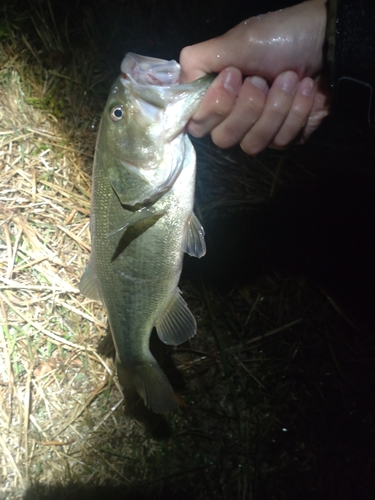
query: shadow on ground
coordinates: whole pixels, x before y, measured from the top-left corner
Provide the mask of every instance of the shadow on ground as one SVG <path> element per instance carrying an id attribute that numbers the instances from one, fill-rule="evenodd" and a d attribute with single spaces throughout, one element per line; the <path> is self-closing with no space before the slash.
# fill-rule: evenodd
<path id="1" fill-rule="evenodd" d="M 24 494 L 23 500 L 101 500 L 105 499 L 118 500 L 154 500 L 158 499 L 173 500 L 193 500 L 185 494 L 172 493 L 167 490 L 156 489 L 154 493 L 146 495 L 138 491 L 132 490 L 125 486 L 116 486 L 106 485 L 100 486 L 72 483 L 65 486 L 59 485 L 45 485 L 39 484 L 29 487 Z"/>

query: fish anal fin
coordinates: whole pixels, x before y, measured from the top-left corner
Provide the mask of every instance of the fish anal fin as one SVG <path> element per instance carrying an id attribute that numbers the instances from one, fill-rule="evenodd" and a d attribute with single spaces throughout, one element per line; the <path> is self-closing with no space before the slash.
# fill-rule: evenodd
<path id="1" fill-rule="evenodd" d="M 166 344 L 174 345 L 178 345 L 188 340 L 196 334 L 196 322 L 186 303 L 182 297 L 179 289 L 177 288 L 175 293 L 160 319 L 155 324 L 159 338 Z"/>
<path id="2" fill-rule="evenodd" d="M 204 256 L 206 252 L 206 246 L 204 236 L 204 231 L 203 227 L 198 219 L 193 211 L 187 221 L 185 231 L 185 236 L 183 244 L 184 245 L 183 249 L 187 254 L 191 256 L 200 258 Z"/>
<path id="3" fill-rule="evenodd" d="M 97 287 L 95 274 L 92 269 L 91 260 L 90 260 L 86 267 L 86 268 L 81 278 L 79 285 L 79 289 L 81 293 L 85 296 L 90 299 L 99 301 L 101 300 L 99 292 Z"/>
<path id="4" fill-rule="evenodd" d="M 176 396 L 168 379 L 154 358 L 150 354 L 148 359 L 143 362 L 138 363 L 134 365 L 126 366 L 117 360 L 117 372 L 120 383 L 126 393 L 136 390 L 143 400 L 146 406 L 156 413 L 164 414 L 176 408 L 178 403 Z"/>

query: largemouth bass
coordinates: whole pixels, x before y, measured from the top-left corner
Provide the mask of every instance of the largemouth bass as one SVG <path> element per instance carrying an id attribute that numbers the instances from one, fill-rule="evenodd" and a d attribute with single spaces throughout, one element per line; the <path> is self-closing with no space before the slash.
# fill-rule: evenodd
<path id="1" fill-rule="evenodd" d="M 196 322 L 178 288 L 184 252 L 200 258 L 205 254 L 204 230 L 193 212 L 196 161 L 194 149 L 184 129 L 186 124 L 197 108 L 213 77 L 209 74 L 189 84 L 179 85 L 180 67 L 177 62 L 145 57 L 129 53 L 122 62 L 120 75 L 111 88 L 99 128 L 94 161 L 90 227 L 92 248 L 89 262 L 80 282 L 80 290 L 87 297 L 102 301 L 107 310 L 109 324 L 116 349 L 116 362 L 119 379 L 124 391 L 136 389 L 148 407 L 158 413 L 165 413 L 176 406 L 176 398 L 169 381 L 149 350 L 149 339 L 155 326 L 159 337 L 166 344 L 177 345 L 191 338 L 196 332 Z"/>

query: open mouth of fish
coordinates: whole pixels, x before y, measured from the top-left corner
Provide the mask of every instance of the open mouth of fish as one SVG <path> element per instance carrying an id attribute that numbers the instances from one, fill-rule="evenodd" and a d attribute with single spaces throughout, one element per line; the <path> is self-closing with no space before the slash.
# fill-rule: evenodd
<path id="1" fill-rule="evenodd" d="M 150 85 L 166 87 L 177 85 L 179 84 L 180 66 L 176 61 L 166 61 L 156 58 L 141 56 L 132 53 L 127 55 L 127 57 L 123 62 L 121 67 L 122 77 L 135 83 L 141 85 Z"/>

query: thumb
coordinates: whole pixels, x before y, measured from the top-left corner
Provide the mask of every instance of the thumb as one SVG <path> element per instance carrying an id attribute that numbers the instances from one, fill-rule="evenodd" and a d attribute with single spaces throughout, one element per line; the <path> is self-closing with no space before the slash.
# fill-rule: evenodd
<path id="1" fill-rule="evenodd" d="M 209 73 L 218 73 L 225 68 L 233 64 L 226 58 L 223 57 L 228 48 L 223 41 L 223 37 L 221 36 L 194 45 L 183 48 L 180 54 L 181 75 L 180 77 L 181 83 L 185 83 L 193 81 Z"/>

